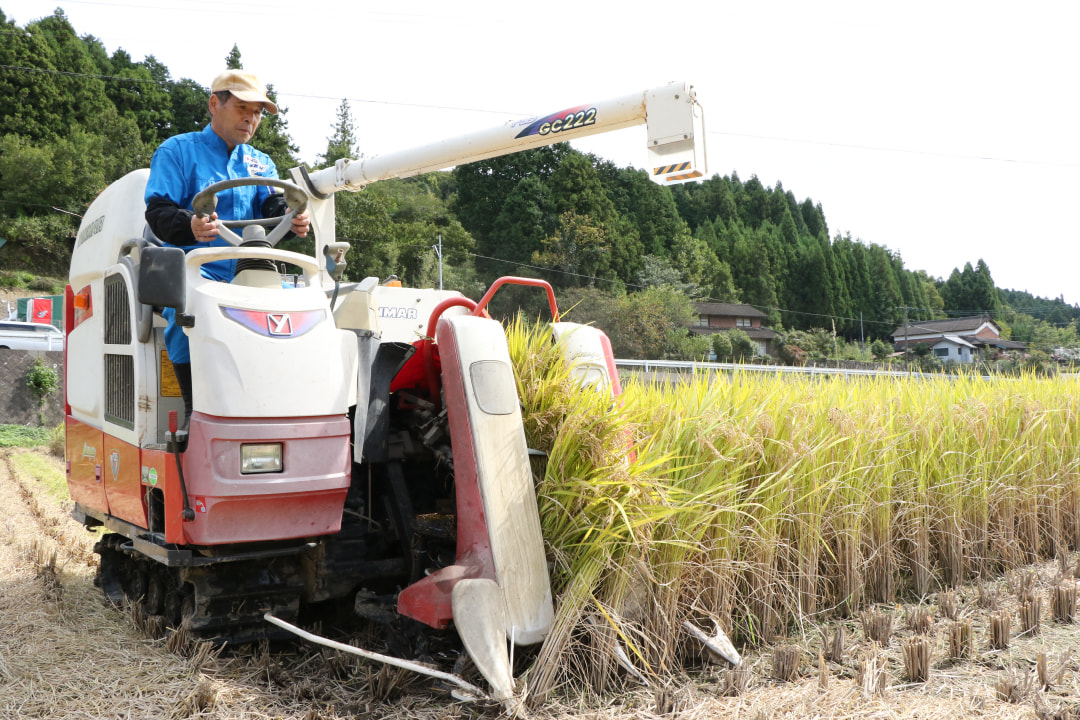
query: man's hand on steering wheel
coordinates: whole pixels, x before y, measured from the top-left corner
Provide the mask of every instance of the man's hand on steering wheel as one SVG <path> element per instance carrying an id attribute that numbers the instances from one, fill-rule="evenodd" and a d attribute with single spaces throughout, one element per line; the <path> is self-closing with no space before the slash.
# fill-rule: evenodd
<path id="1" fill-rule="evenodd" d="M 197 214 L 192 215 L 191 222 L 191 228 L 196 242 L 208 242 L 214 240 L 218 234 L 218 229 L 216 221 L 218 217 L 217 213 L 215 212 L 208 216 L 201 216 Z"/>
<path id="2" fill-rule="evenodd" d="M 291 229 L 294 234 L 299 237 L 306 237 L 310 227 L 310 215 L 309 211 L 305 209 L 302 213 L 297 213 L 292 220 Z"/>

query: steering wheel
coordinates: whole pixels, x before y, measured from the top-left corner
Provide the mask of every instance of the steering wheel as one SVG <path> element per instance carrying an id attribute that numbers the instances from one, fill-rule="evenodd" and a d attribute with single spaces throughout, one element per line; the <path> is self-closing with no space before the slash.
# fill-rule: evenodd
<path id="1" fill-rule="evenodd" d="M 266 235 L 265 240 L 273 248 L 290 230 L 293 217 L 306 209 L 308 200 L 307 193 L 295 184 L 279 179 L 255 176 L 251 177 L 229 179 L 212 184 L 197 194 L 192 202 L 193 211 L 200 216 L 209 216 L 215 211 L 217 203 L 217 193 L 236 187 L 262 185 L 282 189 L 289 212 L 280 217 L 245 220 L 219 221 L 218 236 L 235 246 L 239 246 L 244 242 L 243 238 L 233 232 L 232 228 L 242 228 L 253 225 L 272 228 Z"/>

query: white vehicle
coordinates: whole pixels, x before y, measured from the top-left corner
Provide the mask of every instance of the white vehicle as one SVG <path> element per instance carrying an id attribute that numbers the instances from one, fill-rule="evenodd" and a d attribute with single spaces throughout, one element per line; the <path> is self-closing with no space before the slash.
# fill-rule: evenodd
<path id="1" fill-rule="evenodd" d="M 457 292 L 379 284 L 378 278 L 340 284 L 347 242 L 335 242 L 334 193 L 609 130 L 647 124 L 651 179 L 668 185 L 704 175 L 701 117 L 691 86 L 679 83 L 605 102 L 588 103 L 461 138 L 395 154 L 339 162 L 321 171 L 293 170 L 293 182 L 264 178 L 231 179 L 205 188 L 192 202 L 196 213 L 213 213 L 217 193 L 243 183 L 279 186 L 294 213 L 309 207 L 318 246 L 313 256 L 273 248 L 289 229 L 292 214 L 260 221 L 225 222 L 220 234 L 231 246 L 181 251 L 146 235 L 143 198 L 149 170 L 134 170 L 102 192 L 86 211 L 74 249 L 64 303 L 70 361 L 66 368 L 68 484 L 76 520 L 109 530 L 98 543 L 100 586 L 110 599 L 138 604 L 146 615 L 201 637 L 234 644 L 298 631 L 290 622 L 310 610 L 345 607 L 384 626 L 396 654 L 420 654 L 434 632 L 453 628 L 498 701 L 510 703 L 516 692 L 508 646 L 540 643 L 552 627 L 554 609 L 525 433 L 504 329 L 483 312 L 493 292 L 507 282 L 546 289 L 557 336 L 566 338 L 567 358 L 588 360 L 587 380 L 618 393 L 611 347 L 599 329 L 560 322 L 552 288 L 542 281 L 504 277 L 476 303 Z M 177 427 L 184 406 L 164 349 L 162 308 L 173 308 L 190 342 L 194 410 L 187 429 Z M 244 263 L 230 284 L 202 278 L 201 264 L 232 257 Z M 440 673 L 470 698 L 489 694 L 455 676 Z M 301 280 L 283 285 L 278 263 L 300 268 Z"/>
<path id="2" fill-rule="evenodd" d="M 14 321 L 0 321 L 0 350 L 8 349 L 50 351 L 62 351 L 64 347 L 64 335 L 60 330 L 49 324 Z"/>

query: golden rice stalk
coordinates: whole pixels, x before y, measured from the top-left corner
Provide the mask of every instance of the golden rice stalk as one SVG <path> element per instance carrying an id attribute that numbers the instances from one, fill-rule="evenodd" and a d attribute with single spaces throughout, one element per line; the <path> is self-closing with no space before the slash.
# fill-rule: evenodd
<path id="1" fill-rule="evenodd" d="M 929 679 L 931 652 L 931 640 L 925 635 L 915 635 L 904 640 L 902 647 L 906 678 L 912 682 L 925 682 Z"/>
<path id="2" fill-rule="evenodd" d="M 823 690 L 827 690 L 829 685 L 829 675 L 825 660 L 824 654 L 819 651 L 818 664 L 818 669 L 819 689 Z"/>
<path id="3" fill-rule="evenodd" d="M 205 711 L 213 709 L 218 695 L 210 682 L 206 680 L 201 680 L 189 692 L 173 712 L 173 718 L 188 718 L 200 715 Z"/>
<path id="4" fill-rule="evenodd" d="M 958 660 L 962 660 L 971 658 L 973 654 L 973 637 L 972 624 L 971 620 L 966 618 L 952 623 L 949 633 L 949 639 L 950 657 Z"/>
<path id="5" fill-rule="evenodd" d="M 999 595 L 999 590 L 979 580 L 978 587 L 977 606 L 982 609 L 996 610 L 998 605 Z"/>
<path id="6" fill-rule="evenodd" d="M 733 697 L 741 694 L 748 688 L 751 677 L 751 671 L 748 665 L 744 662 L 740 662 L 737 666 L 725 669 L 722 674 L 718 691 L 719 695 L 727 697 Z"/>
<path id="7" fill-rule="evenodd" d="M 185 626 L 181 626 L 170 633 L 166 643 L 166 650 L 170 653 L 188 655 L 192 641 L 189 633 Z"/>
<path id="8" fill-rule="evenodd" d="M 1032 603 L 1035 601 L 1036 597 L 1034 586 L 1037 578 L 1035 571 L 1024 571 L 1012 574 L 1009 578 L 1010 591 L 1014 594 L 1019 604 Z"/>
<path id="9" fill-rule="evenodd" d="M 873 599 L 891 595 L 894 580 L 927 596 L 939 570 L 954 584 L 973 572 L 1003 572 L 1020 562 L 1062 550 L 1060 537 L 1080 539 L 1080 466 L 1072 449 L 1080 445 L 1080 382 L 1072 378 L 988 380 L 971 377 L 914 382 L 886 379 L 832 381 L 739 373 L 721 378 L 701 373 L 671 386 L 625 381 L 626 391 L 615 406 L 597 393 L 581 393 L 545 330 L 520 327 L 509 334 L 530 445 L 550 453 L 537 491 L 545 540 L 557 565 L 552 582 L 562 617 L 533 672 L 563 679 L 594 662 L 584 644 L 570 641 L 582 635 L 583 608 L 595 601 L 633 624 L 640 651 L 659 673 L 674 672 L 686 646 L 680 626 L 687 617 L 715 617 L 737 644 L 764 637 L 811 613 L 853 615 L 864 607 L 862 593 Z M 981 584 L 978 605 L 993 610 L 996 594 Z M 998 645 L 1007 646 L 1010 619 L 998 617 Z M 641 563 L 643 582 L 626 583 L 631 563 Z M 598 570 L 578 586 L 578 572 L 595 561 Z"/>

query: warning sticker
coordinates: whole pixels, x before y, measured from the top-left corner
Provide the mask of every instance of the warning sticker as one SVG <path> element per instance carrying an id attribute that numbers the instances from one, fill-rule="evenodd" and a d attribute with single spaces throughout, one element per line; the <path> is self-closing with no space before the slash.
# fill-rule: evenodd
<path id="1" fill-rule="evenodd" d="M 166 350 L 162 350 L 160 354 L 159 382 L 160 390 L 161 397 L 181 397 L 181 392 L 171 363 Z"/>

